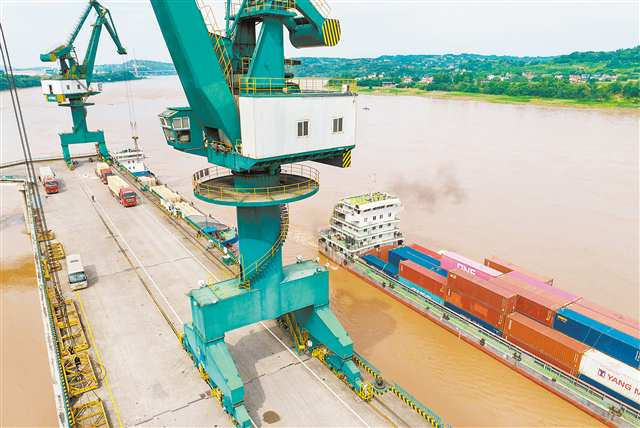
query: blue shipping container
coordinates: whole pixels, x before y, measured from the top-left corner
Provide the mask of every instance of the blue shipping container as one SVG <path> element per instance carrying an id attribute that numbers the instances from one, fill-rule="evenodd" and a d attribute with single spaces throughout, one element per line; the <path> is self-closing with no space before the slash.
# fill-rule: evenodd
<path id="1" fill-rule="evenodd" d="M 502 337 L 502 331 L 494 326 L 479 318 L 448 302 L 445 302 L 445 306 L 453 311 L 474 322 L 480 325 L 486 329 Z"/>
<path id="2" fill-rule="evenodd" d="M 553 325 L 553 328 L 606 354 L 626 364 L 635 368 L 640 368 L 640 340 L 574 311 L 568 308 L 561 308 L 557 312 Z"/>
<path id="3" fill-rule="evenodd" d="M 366 263 L 375 268 L 379 270 L 383 270 L 386 264 L 383 260 L 373 255 L 367 254 L 362 257 L 362 258 Z"/>
<path id="4" fill-rule="evenodd" d="M 399 262 L 406 260 L 410 260 L 426 268 L 431 270 L 444 277 L 448 277 L 448 272 L 440 267 L 440 261 L 432 257 L 431 257 L 409 247 L 399 247 L 388 252 L 389 262 L 397 269 L 399 269 Z"/>
<path id="5" fill-rule="evenodd" d="M 404 278 L 400 277 L 398 279 L 401 283 L 414 290 L 422 295 L 439 304 L 444 306 L 444 299 L 434 294 L 414 283 Z"/>
<path id="6" fill-rule="evenodd" d="M 582 374 L 579 374 L 578 378 L 585 382 L 594 386 L 600 390 L 622 402 L 627 404 L 631 406 L 640 412 L 640 405 L 632 400 L 616 392 L 594 380 Z"/>

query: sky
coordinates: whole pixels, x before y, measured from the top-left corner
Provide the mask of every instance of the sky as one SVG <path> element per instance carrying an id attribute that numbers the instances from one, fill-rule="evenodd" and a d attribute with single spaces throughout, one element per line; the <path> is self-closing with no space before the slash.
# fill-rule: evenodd
<path id="1" fill-rule="evenodd" d="M 640 0 L 606 1 L 560 0 L 516 0 L 504 1 L 458 0 L 327 0 L 332 9 L 332 16 L 341 19 L 342 39 L 335 48 L 296 49 L 287 46 L 287 56 L 375 57 L 379 55 L 468 53 L 527 56 L 559 55 L 575 51 L 608 50 L 631 47 L 640 44 Z M 86 4 L 86 0 L 0 0 L 0 20 L 4 27 L 15 68 L 39 66 L 39 54 L 65 41 Z M 131 58 L 171 61 L 148 0 L 102 0 L 111 11 L 119 34 Z M 103 31 L 97 63 L 118 63 L 122 61 L 107 33 Z M 222 1 L 204 0 L 212 5 L 222 23 Z M 86 46 L 88 30 L 79 37 L 77 47 Z"/>

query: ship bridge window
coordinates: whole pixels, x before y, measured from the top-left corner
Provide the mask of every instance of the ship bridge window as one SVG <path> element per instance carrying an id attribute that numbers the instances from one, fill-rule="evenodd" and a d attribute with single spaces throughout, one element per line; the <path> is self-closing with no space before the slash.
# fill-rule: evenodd
<path id="1" fill-rule="evenodd" d="M 297 124 L 297 136 L 300 137 L 305 137 L 309 135 L 309 123 L 308 119 L 303 121 L 298 121 Z"/>

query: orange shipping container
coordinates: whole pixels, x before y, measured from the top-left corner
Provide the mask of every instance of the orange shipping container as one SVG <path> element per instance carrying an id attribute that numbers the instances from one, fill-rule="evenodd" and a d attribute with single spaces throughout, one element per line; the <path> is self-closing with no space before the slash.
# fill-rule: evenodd
<path id="1" fill-rule="evenodd" d="M 555 330 L 539 323 L 519 313 L 513 313 L 508 316 L 504 331 L 505 338 L 509 341 L 568 373 L 577 376 L 582 356 L 590 347 Z"/>
<path id="2" fill-rule="evenodd" d="M 485 302 L 479 301 L 468 295 L 452 290 L 448 290 L 444 300 L 450 305 L 452 305 L 476 317 L 482 321 L 501 331 L 496 334 L 501 334 L 508 314 L 501 310 L 490 307 Z"/>
<path id="3" fill-rule="evenodd" d="M 448 279 L 410 260 L 403 260 L 399 266 L 399 275 L 430 292 L 440 297 L 444 297 L 444 290 Z"/>
<path id="4" fill-rule="evenodd" d="M 518 272 L 527 276 L 535 280 L 551 285 L 553 284 L 553 278 L 542 275 L 528 271 L 521 267 L 493 256 L 484 259 L 484 265 L 504 273 L 508 273 L 514 271 Z"/>
<path id="5" fill-rule="evenodd" d="M 451 291 L 468 296 L 494 309 L 508 314 L 514 311 L 517 298 L 517 293 L 500 285 L 466 273 L 458 268 L 449 272 L 446 291 L 449 295 Z"/>

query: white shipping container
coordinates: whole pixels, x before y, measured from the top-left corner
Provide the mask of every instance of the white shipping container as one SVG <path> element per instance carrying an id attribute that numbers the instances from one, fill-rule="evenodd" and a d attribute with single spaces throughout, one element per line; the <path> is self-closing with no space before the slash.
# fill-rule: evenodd
<path id="1" fill-rule="evenodd" d="M 594 349 L 589 349 L 582 357 L 579 369 L 579 373 L 595 381 L 629 399 L 640 405 L 640 371 Z"/>
<path id="2" fill-rule="evenodd" d="M 181 196 L 167 188 L 167 187 L 163 185 L 155 186 L 150 188 L 151 191 L 159 196 L 160 198 L 173 203 L 178 202 L 182 200 Z"/>
<path id="3" fill-rule="evenodd" d="M 179 202 L 175 204 L 175 208 L 179 210 L 183 217 L 187 217 L 197 215 L 202 216 L 203 214 L 186 202 Z"/>
<path id="4" fill-rule="evenodd" d="M 141 183 L 148 186 L 155 186 L 157 183 L 157 181 L 155 177 L 151 176 L 139 176 L 138 178 Z"/>
<path id="5" fill-rule="evenodd" d="M 45 177 L 49 177 L 54 178 L 55 176 L 55 174 L 52 168 L 50 167 L 40 167 L 39 170 L 39 176 L 41 180 L 45 178 Z"/>

